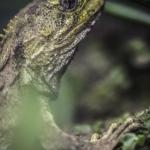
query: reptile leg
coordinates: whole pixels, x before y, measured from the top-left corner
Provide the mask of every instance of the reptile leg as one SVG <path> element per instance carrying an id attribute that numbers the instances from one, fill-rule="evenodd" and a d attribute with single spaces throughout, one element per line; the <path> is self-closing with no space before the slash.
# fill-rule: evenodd
<path id="1" fill-rule="evenodd" d="M 128 118 L 125 122 L 117 124 L 116 123 L 111 125 L 109 129 L 107 130 L 109 131 L 104 132 L 104 134 L 100 137 L 96 136 L 98 137 L 97 139 L 94 137 L 97 137 L 93 135 L 91 139 L 91 143 L 93 143 L 94 144 L 93 149 L 100 150 L 113 150 L 117 145 L 121 139 L 124 135 L 126 133 L 132 130 L 140 127 L 141 125 L 141 124 L 137 122 L 137 121 L 132 118 Z"/>

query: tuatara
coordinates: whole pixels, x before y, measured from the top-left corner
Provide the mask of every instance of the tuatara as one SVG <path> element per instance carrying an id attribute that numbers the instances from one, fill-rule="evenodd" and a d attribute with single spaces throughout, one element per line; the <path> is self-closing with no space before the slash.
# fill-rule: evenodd
<path id="1" fill-rule="evenodd" d="M 22 87 L 27 87 L 31 85 L 34 90 L 35 88 L 39 96 L 38 100 L 40 101 L 41 109 L 41 115 L 43 119 L 43 128 L 44 130 L 41 134 L 41 142 L 43 138 L 42 146 L 45 150 L 54 149 L 51 143 L 51 138 L 49 134 L 51 131 L 55 131 L 56 135 L 62 135 L 62 131 L 58 128 L 53 119 L 53 117 L 48 108 L 48 99 L 53 99 L 57 96 L 60 80 L 62 75 L 75 54 L 77 44 L 84 38 L 94 24 L 101 12 L 101 9 L 104 3 L 104 0 L 35 0 L 21 10 L 9 23 L 0 36 L 1 37 L 0 44 L 0 150 L 8 150 L 12 143 L 12 138 L 14 133 L 13 129 L 17 126 L 18 113 L 19 107 L 22 107 L 22 98 L 20 94 Z M 67 137 L 65 134 L 61 137 Z M 53 141 L 55 141 L 54 137 Z"/>

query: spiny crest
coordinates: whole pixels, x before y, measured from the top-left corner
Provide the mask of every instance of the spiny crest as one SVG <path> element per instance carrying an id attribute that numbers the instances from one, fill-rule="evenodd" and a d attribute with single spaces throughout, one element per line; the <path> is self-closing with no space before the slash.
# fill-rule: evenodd
<path id="1" fill-rule="evenodd" d="M 6 27 L 6 28 L 3 29 L 2 33 L 0 33 L 0 42 L 7 37 L 7 35 L 15 31 L 15 27 L 18 19 L 18 17 L 16 16 L 11 20 L 10 21 Z"/>
<path id="2" fill-rule="evenodd" d="M 3 45 L 6 38 L 7 40 L 8 35 L 14 33 L 15 33 L 16 24 L 17 24 L 18 17 L 15 17 L 11 20 L 10 21 L 6 28 L 4 29 L 3 30 L 2 34 L 0 34 L 0 69 L 3 67 L 6 62 L 8 58 L 9 54 L 6 50 L 3 50 Z"/>

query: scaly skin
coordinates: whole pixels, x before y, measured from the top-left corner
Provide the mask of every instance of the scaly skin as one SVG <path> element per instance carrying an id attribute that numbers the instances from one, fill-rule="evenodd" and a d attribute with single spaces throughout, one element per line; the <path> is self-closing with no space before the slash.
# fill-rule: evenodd
<path id="1" fill-rule="evenodd" d="M 11 129 L 15 127 L 17 123 L 17 111 L 21 103 L 21 99 L 19 94 L 22 87 L 32 85 L 38 92 L 38 93 L 44 97 L 40 98 L 43 119 L 46 123 L 46 126 L 49 125 L 48 130 L 55 129 L 60 133 L 59 130 L 55 124 L 52 116 L 50 112 L 48 112 L 47 105 L 48 107 L 47 97 L 53 97 L 57 95 L 59 84 L 60 79 L 67 66 L 75 53 L 75 49 L 77 45 L 86 35 L 90 30 L 91 25 L 93 25 L 95 20 L 99 14 L 101 9 L 103 5 L 103 0 L 70 0 L 73 4 L 69 6 L 73 8 L 71 9 L 65 8 L 61 2 L 65 0 L 35 0 L 30 4 L 20 11 L 10 22 L 5 30 L 3 35 L 1 35 L 2 38 L 0 42 L 0 150 L 6 150 L 10 144 L 12 133 Z M 50 149 L 49 146 L 45 146 L 45 149 Z"/>

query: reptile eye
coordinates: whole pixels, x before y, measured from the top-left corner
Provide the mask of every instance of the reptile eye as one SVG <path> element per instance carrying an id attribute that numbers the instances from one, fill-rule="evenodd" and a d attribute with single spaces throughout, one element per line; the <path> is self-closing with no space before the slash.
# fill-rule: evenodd
<path id="1" fill-rule="evenodd" d="M 60 2 L 63 8 L 63 10 L 72 10 L 76 8 L 78 1 L 79 0 L 60 0 Z"/>

